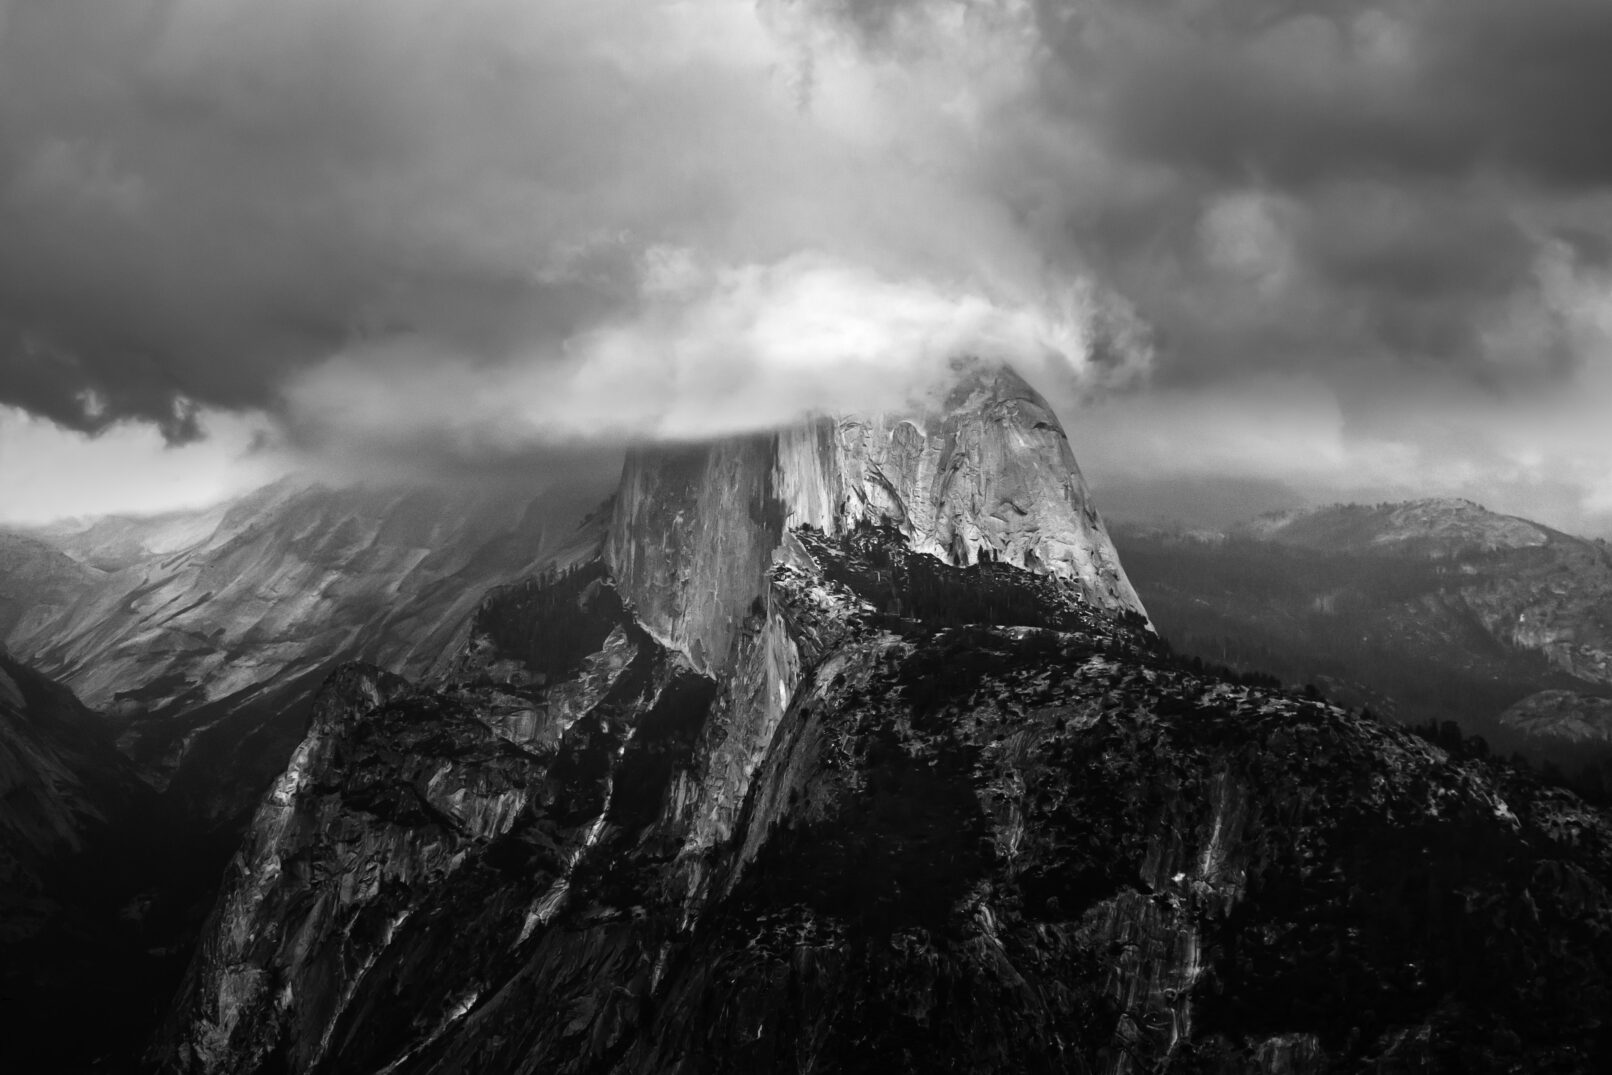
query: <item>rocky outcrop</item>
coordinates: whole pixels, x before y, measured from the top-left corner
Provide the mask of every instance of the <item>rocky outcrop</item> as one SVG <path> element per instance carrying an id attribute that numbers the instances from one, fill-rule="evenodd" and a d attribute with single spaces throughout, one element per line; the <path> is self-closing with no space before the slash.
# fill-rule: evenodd
<path id="1" fill-rule="evenodd" d="M 616 502 L 606 557 L 619 587 L 648 631 L 707 673 L 727 672 L 740 624 L 763 592 L 762 577 L 789 528 L 807 526 L 838 536 L 865 525 L 894 527 L 908 547 L 958 566 L 998 561 L 1059 579 L 1093 606 L 1143 614 L 1079 472 L 1065 434 L 1046 402 L 1010 369 L 988 365 L 964 366 L 957 386 L 932 406 L 910 414 L 841 415 L 771 434 L 678 448 L 644 448 L 629 454 Z"/>
<path id="2" fill-rule="evenodd" d="M 983 367 L 970 370 L 939 404 L 917 413 L 843 417 L 835 424 L 833 453 L 820 480 L 794 479 L 796 485 L 839 492 L 832 514 L 820 515 L 809 497 L 791 505 L 791 520 L 841 534 L 861 523 L 895 525 L 911 548 L 961 566 L 991 559 L 1072 582 L 1085 599 L 1100 607 L 1143 612 L 1092 503 L 1063 428 L 1043 398 L 1008 368 Z"/>
<path id="3" fill-rule="evenodd" d="M 1612 992 L 1612 826 L 1577 800 L 1444 752 L 1366 717 L 1193 671 L 1171 658 L 1135 611 L 1106 607 L 1063 577 L 981 557 L 961 566 L 914 549 L 926 540 L 903 520 L 786 527 L 772 539 L 784 488 L 739 444 L 629 471 L 609 562 L 555 573 L 492 595 L 477 617 L 465 655 L 439 680 L 418 686 L 353 666 L 326 685 L 309 735 L 260 811 L 153 1057 L 170 1072 L 1231 1072 L 1596 1070 L 1608 1057 L 1603 1021 Z M 760 577 L 700 573 L 724 560 L 680 539 L 751 553 L 775 539 Z M 709 623 L 721 623 L 729 645 L 692 646 Z M 772 500 L 744 505 L 724 490 L 772 488 Z M 742 520 L 691 516 L 746 506 Z M 658 492 L 648 474 L 678 478 Z"/>

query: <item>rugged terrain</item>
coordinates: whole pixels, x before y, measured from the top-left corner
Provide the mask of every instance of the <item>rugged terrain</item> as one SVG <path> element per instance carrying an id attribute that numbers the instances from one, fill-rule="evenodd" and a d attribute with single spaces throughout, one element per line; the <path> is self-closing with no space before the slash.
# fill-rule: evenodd
<path id="1" fill-rule="evenodd" d="M 169 1072 L 1338 1071 L 1600 1071 L 1612 1058 L 1612 828 L 1573 796 L 1444 751 L 1366 716 L 1190 670 L 1152 634 L 1046 405 L 1011 374 L 978 373 L 929 414 L 850 420 L 629 459 L 606 534 L 527 581 L 489 594 L 454 656 L 420 683 L 350 663 L 320 690 L 310 730 L 258 811 L 150 1060 Z"/>
<path id="2" fill-rule="evenodd" d="M 1184 652 L 1243 671 L 1270 672 L 1289 684 L 1317 683 L 1328 696 L 1415 723 L 1451 721 L 1501 750 L 1574 767 L 1612 755 L 1612 723 L 1606 716 L 1612 692 L 1612 549 L 1515 517 L 1494 514 L 1469 501 L 1431 500 L 1379 505 L 1343 505 L 1263 517 L 1226 532 L 1191 532 L 1136 526 L 1120 527 L 1115 538 L 1161 632 Z"/>
<path id="3" fill-rule="evenodd" d="M 153 786 L 170 794 L 203 826 L 238 831 L 305 731 L 313 693 L 339 662 L 358 659 L 417 675 L 457 642 L 455 638 L 487 588 L 528 574 L 570 536 L 581 505 L 568 492 L 537 498 L 430 490 L 338 489 L 287 481 L 217 508 L 144 519 L 115 518 L 0 535 L 0 626 L 13 653 L 66 685 L 117 729 L 121 746 Z"/>

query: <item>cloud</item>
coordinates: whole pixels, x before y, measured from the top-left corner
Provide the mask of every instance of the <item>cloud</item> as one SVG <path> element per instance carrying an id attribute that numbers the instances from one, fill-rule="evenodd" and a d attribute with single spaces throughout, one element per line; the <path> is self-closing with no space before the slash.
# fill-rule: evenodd
<path id="1" fill-rule="evenodd" d="M 1519 482 L 1555 466 L 1583 493 L 1600 439 L 1576 416 L 1558 435 L 1542 417 L 1572 399 L 1612 406 L 1600 302 L 1612 263 L 1611 8 L 1601 0 L 1352 0 L 1295 4 L 1263 0 L 592 0 L 281 0 L 55 0 L 0 7 L 0 400 L 80 431 L 146 421 L 175 443 L 198 437 L 216 412 L 264 416 L 289 450 L 313 457 L 467 469 L 644 435 L 691 437 L 772 423 L 810 408 L 903 399 L 928 387 L 958 349 L 1011 355 L 1066 412 L 1107 394 L 1078 419 L 1143 452 L 1166 477 L 1205 457 L 1266 484 L 1341 489 L 1350 473 L 1421 480 L 1510 466 L 1483 439 L 1510 439 Z"/>
<path id="2" fill-rule="evenodd" d="M 1558 187 L 1600 186 L 1612 180 L 1612 150 L 1600 135 L 1612 77 L 1604 59 L 1612 45 L 1612 10 L 1598 0 L 1542 0 L 1524 5 L 1501 0 L 1420 3 L 1413 0 L 1295 5 L 1230 1 L 1221 3 L 1173 2 L 1143 5 L 1042 3 L 1047 38 L 1080 79 L 1100 80 L 1107 92 L 1088 106 L 1115 143 L 1138 155 L 1237 181 L 1254 171 L 1269 182 L 1292 187 L 1360 174 L 1462 175 L 1494 167 Z"/>
<path id="3" fill-rule="evenodd" d="M 1164 378 L 1219 378 L 1228 367 L 1333 368 L 1387 355 L 1407 363 L 1444 362 L 1458 378 L 1526 374 L 1516 338 L 1495 330 L 1494 317 L 1515 318 L 1518 307 L 1549 308 L 1537 276 L 1554 243 L 1567 239 L 1572 271 L 1604 264 L 1612 157 L 1602 136 L 1612 95 L 1612 8 L 1594 1 L 1287 4 L 1223 2 L 1038 4 L 1043 35 L 1057 59 L 1044 83 L 1043 107 L 1076 138 L 1096 141 L 1113 172 L 1110 183 L 1071 184 L 1063 205 L 1052 211 L 1079 233 L 1089 260 L 1159 328 Z M 1561 334 L 1527 339 L 1534 373 L 1554 378 L 1572 361 Z M 1241 207 L 1242 260 L 1228 259 L 1230 214 Z M 1282 261 L 1250 270 L 1252 225 L 1259 224 L 1264 258 Z"/>
<path id="4" fill-rule="evenodd" d="M 215 503 L 285 475 L 287 462 L 262 449 L 274 434 L 264 421 L 227 412 L 198 412 L 191 417 L 206 434 L 206 441 L 173 447 L 150 423 L 114 422 L 99 437 L 89 438 L 12 407 L 0 406 L 0 520 L 8 525 L 45 523 L 64 518 L 112 513 L 148 514 Z"/>
<path id="5" fill-rule="evenodd" d="M 946 337 L 982 310 L 1106 308 L 1081 266 L 1048 261 L 976 165 L 986 120 L 1023 91 L 1025 35 L 996 34 L 985 46 L 914 23 L 924 46 L 899 61 L 871 57 L 806 6 L 728 0 L 694 4 L 293 0 L 271 6 L 239 0 L 131 0 L 110 13 L 101 4 L 70 1 L 12 7 L 0 43 L 0 227 L 9 237 L 0 275 L 0 344 L 5 400 L 89 432 L 128 417 L 154 422 L 175 442 L 197 435 L 196 406 L 266 411 L 307 441 L 335 434 L 317 390 L 349 387 L 357 369 L 377 378 L 366 414 L 392 398 L 425 439 L 479 422 L 473 414 L 433 416 L 403 405 L 386 379 L 479 381 L 448 397 L 465 406 L 501 408 L 509 385 L 585 386 L 603 362 L 629 393 L 640 380 L 670 389 L 691 381 L 689 355 L 719 363 L 771 416 L 800 386 L 799 356 L 758 340 L 720 310 L 774 293 L 797 309 L 758 316 L 799 318 L 800 256 L 814 252 L 843 266 L 836 289 L 815 273 L 816 339 L 837 319 L 842 334 L 907 348 L 877 361 L 912 367 L 917 336 Z M 657 289 L 643 261 L 666 248 L 692 251 L 707 275 L 675 295 Z M 672 432 L 699 428 L 693 399 L 673 401 Z M 578 349 L 609 347 L 613 357 L 577 365 Z M 1100 362 L 1132 366 L 1146 355 L 1102 355 Z M 915 312 L 933 325 L 894 324 Z"/>
<path id="6" fill-rule="evenodd" d="M 286 390 L 289 412 L 328 453 L 349 453 L 362 445 L 395 438 L 398 452 L 429 429 L 439 448 L 462 458 L 510 456 L 567 445 L 602 445 L 640 438 L 691 439 L 776 427 L 806 414 L 909 407 L 943 391 L 956 356 L 1012 361 L 1039 379 L 1085 390 L 1142 376 L 1146 369 L 1115 360 L 1071 363 L 1069 357 L 1101 353 L 1109 345 L 1116 312 L 1097 308 L 1101 296 L 1071 291 L 1061 301 L 1015 306 L 992 302 L 970 291 L 881 276 L 859 265 L 809 250 L 769 264 L 708 264 L 686 249 L 652 248 L 641 263 L 643 301 L 628 314 L 570 337 L 551 354 L 489 366 L 443 352 L 433 341 L 390 341 L 351 349 L 293 378 Z"/>

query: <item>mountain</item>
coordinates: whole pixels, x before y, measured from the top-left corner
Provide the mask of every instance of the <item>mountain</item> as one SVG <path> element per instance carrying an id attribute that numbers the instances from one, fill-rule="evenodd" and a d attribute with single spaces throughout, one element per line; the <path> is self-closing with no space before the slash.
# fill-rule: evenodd
<path id="1" fill-rule="evenodd" d="M 0 564 L 0 623 L 11 624 L 5 642 L 16 654 L 70 687 L 118 727 L 121 745 L 153 785 L 185 801 L 190 812 L 209 826 L 239 826 L 304 734 L 313 693 L 337 663 L 356 658 L 417 675 L 454 644 L 456 634 L 487 588 L 522 576 L 567 537 L 584 502 L 567 489 L 539 497 L 510 497 L 504 491 L 322 487 L 286 481 L 215 508 L 143 519 L 110 518 L 7 535 Z"/>
<path id="2" fill-rule="evenodd" d="M 947 397 L 917 414 L 842 417 L 767 436 L 630 455 L 624 470 L 605 559 L 649 631 L 707 673 L 722 666 L 747 608 L 765 589 L 760 581 L 786 527 L 807 526 L 838 535 L 869 521 L 894 525 L 910 548 L 962 567 L 989 559 L 1064 580 L 1098 607 L 1142 612 L 1079 472 L 1066 436 L 1045 401 L 1009 369 L 967 371 Z"/>
<path id="3" fill-rule="evenodd" d="M 1612 747 L 1603 713 L 1612 694 L 1612 551 L 1602 542 L 1577 538 L 1521 518 L 1493 513 L 1470 501 L 1441 499 L 1377 505 L 1340 505 L 1269 515 L 1219 533 L 1190 533 L 1137 526 L 1119 527 L 1116 539 L 1161 632 L 1185 652 L 1244 671 L 1268 671 L 1291 683 L 1318 682 L 1335 698 L 1390 713 L 1409 723 L 1452 721 L 1500 748 L 1569 765 L 1604 759 L 1583 755 L 1584 745 Z M 1581 715 L 1562 720 L 1540 718 L 1546 711 L 1564 717 L 1571 708 Z"/>
<path id="4" fill-rule="evenodd" d="M 1265 514 L 1235 528 L 1233 532 L 1253 539 L 1325 552 L 1409 555 L 1435 560 L 1544 547 L 1554 539 L 1573 540 L 1526 519 L 1491 512 L 1475 502 L 1459 498 L 1434 498 L 1404 502 L 1369 505 L 1341 504 Z"/>
<path id="5" fill-rule="evenodd" d="M 1580 748 L 1603 748 L 1612 742 L 1612 698 L 1561 690 L 1545 690 L 1527 696 L 1504 711 L 1499 718 L 1502 725 L 1541 742 L 1564 742 Z"/>
<path id="6" fill-rule="evenodd" d="M 1047 405 L 1012 374 L 975 367 L 949 397 L 913 416 L 842 417 L 771 434 L 631 454 L 610 515 L 532 577 L 486 596 L 454 656 L 415 683 L 366 664 L 344 664 L 319 691 L 309 732 L 260 805 L 150 1059 L 166 1072 L 1042 1072 L 1595 1071 L 1612 1059 L 1612 824 L 1568 793 L 1445 751 L 1361 714 L 1208 675 L 1172 657 L 1148 625 Z"/>
<path id="7" fill-rule="evenodd" d="M 51 620 L 98 580 L 103 572 L 85 565 L 49 543 L 30 535 L 0 530 L 0 642 L 16 635 L 24 637 L 38 630 L 39 624 Z"/>

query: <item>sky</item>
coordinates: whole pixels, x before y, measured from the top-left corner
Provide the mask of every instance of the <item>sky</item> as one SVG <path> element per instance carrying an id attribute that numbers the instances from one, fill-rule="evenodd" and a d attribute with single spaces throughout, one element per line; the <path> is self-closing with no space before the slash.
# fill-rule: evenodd
<path id="1" fill-rule="evenodd" d="M 0 0 L 0 523 L 205 503 L 281 475 L 546 478 L 595 465 L 633 438 L 699 438 L 767 427 L 816 411 L 900 407 L 932 390 L 959 352 L 1010 360 L 1054 402 L 1105 512 L 1213 523 L 1296 503 L 1456 494 L 1585 534 L 1612 534 L 1612 10 L 1606 0 L 1003 0 L 589 0 Z"/>

